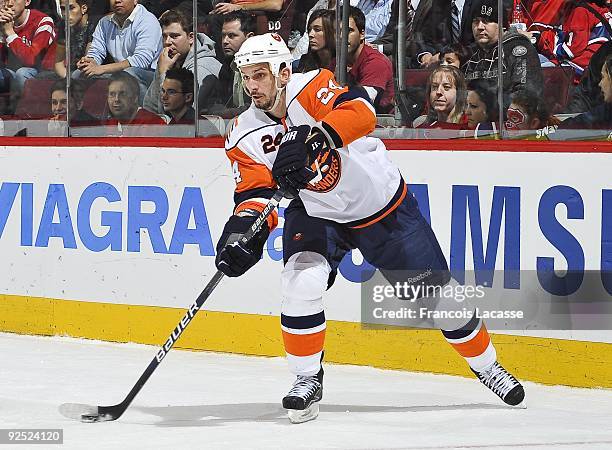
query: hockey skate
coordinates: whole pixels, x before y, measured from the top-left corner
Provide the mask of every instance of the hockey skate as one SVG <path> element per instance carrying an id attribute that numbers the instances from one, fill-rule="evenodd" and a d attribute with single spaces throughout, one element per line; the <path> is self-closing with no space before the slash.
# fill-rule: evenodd
<path id="1" fill-rule="evenodd" d="M 513 406 L 521 406 L 526 407 L 522 403 L 525 396 L 524 388 L 517 379 L 508 372 L 496 361 L 490 368 L 479 372 L 472 370 L 481 382 L 499 397 L 507 404 Z"/>
<path id="2" fill-rule="evenodd" d="M 315 419 L 319 413 L 319 406 L 318 402 L 322 399 L 323 379 L 323 369 L 321 368 L 318 374 L 314 376 L 298 376 L 291 389 L 283 399 L 282 404 L 285 409 L 287 409 L 290 422 L 295 423 L 301 423 Z"/>

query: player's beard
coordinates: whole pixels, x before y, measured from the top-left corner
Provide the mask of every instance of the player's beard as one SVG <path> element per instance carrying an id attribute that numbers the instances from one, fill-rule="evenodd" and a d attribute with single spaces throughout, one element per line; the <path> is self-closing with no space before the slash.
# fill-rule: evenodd
<path id="1" fill-rule="evenodd" d="M 267 101 L 266 99 L 264 103 L 257 103 L 256 101 L 255 106 L 259 109 L 265 111 L 269 111 L 274 105 L 276 98 L 276 96 L 280 94 L 276 90 L 271 96 L 267 97 Z M 262 99 L 260 98 L 260 100 L 264 100 Z"/>
<path id="2" fill-rule="evenodd" d="M 259 106 L 257 107 L 260 109 L 267 111 L 271 109 L 274 103 L 275 98 L 269 98 L 267 101 Z"/>

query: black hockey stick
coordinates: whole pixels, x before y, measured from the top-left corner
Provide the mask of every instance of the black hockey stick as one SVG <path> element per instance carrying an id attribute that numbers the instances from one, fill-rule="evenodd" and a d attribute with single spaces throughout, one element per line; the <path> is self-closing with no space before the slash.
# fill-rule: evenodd
<path id="1" fill-rule="evenodd" d="M 180 321 L 170 335 L 163 346 L 159 349 L 156 355 L 123 401 L 117 405 L 107 406 L 98 406 L 82 404 L 68 403 L 60 405 L 59 410 L 61 414 L 69 418 L 91 423 L 96 422 L 112 421 L 118 419 L 126 410 L 144 385 L 182 334 L 191 321 L 225 275 L 218 269 L 211 279 Z M 284 196 L 284 190 L 278 189 L 274 195 L 257 218 L 251 227 L 238 241 L 242 244 L 247 244 L 260 229 L 269 216 L 273 213 Z"/>

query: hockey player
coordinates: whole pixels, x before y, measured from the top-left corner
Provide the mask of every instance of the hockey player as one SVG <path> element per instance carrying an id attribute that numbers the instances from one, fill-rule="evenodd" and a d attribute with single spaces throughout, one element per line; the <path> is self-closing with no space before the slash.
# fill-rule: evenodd
<path id="1" fill-rule="evenodd" d="M 236 184 L 234 213 L 227 222 L 217 246 L 216 267 L 230 277 L 240 276 L 261 259 L 264 243 L 278 219 L 274 216 L 246 247 L 236 241 L 251 225 L 279 185 L 292 200 L 286 211 L 283 238 L 284 266 L 281 276 L 281 329 L 290 370 L 297 376 L 296 381 L 282 402 L 292 422 L 297 423 L 313 419 L 318 415 L 318 402 L 322 397 L 323 370 L 321 366 L 326 326 L 322 295 L 334 282 L 339 263 L 348 250 L 358 248 L 368 262 L 380 269 L 388 280 L 397 281 L 397 270 L 418 271 L 421 280 L 431 285 L 445 285 L 450 279 L 446 261 L 431 228 L 422 216 L 398 169 L 391 161 L 382 140 L 366 136 L 374 129 L 376 120 L 374 110 L 364 90 L 339 86 L 331 72 L 326 69 L 291 75 L 291 54 L 279 35 L 267 34 L 248 38 L 234 57 L 253 105 L 235 120 L 225 142 Z M 497 363 L 496 353 L 483 322 L 474 315 L 474 319 L 439 324 L 446 338 L 467 361 L 480 380 L 508 404 L 517 405 L 523 400 L 524 392 L 520 383 Z"/>

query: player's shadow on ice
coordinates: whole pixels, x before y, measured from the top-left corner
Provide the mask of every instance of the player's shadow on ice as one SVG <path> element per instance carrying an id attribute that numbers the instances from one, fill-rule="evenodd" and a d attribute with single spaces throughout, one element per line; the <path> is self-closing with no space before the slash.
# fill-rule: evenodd
<path id="1" fill-rule="evenodd" d="M 168 427 L 218 426 L 234 422 L 266 422 L 282 424 L 289 424 L 286 415 L 286 411 L 277 403 L 237 403 L 230 404 L 160 407 L 132 407 L 143 413 L 160 417 L 162 421 L 154 423 L 157 427 Z M 321 414 L 332 412 L 346 414 L 378 412 L 413 412 L 455 410 L 487 410 L 508 409 L 509 406 L 481 403 L 445 405 L 396 406 L 380 405 L 351 405 L 329 404 L 321 403 L 320 408 Z"/>

